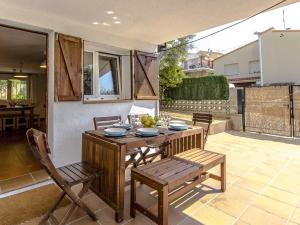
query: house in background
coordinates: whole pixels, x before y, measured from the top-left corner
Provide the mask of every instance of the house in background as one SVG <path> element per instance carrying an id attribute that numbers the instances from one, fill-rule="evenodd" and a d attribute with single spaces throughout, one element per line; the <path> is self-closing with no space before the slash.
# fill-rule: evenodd
<path id="1" fill-rule="evenodd" d="M 210 51 L 212 50 L 204 51 L 200 50 L 199 52 L 195 53 L 189 53 L 187 57 L 187 60 L 183 63 L 183 67 L 185 74 L 189 77 L 199 77 L 208 75 L 208 74 L 213 72 L 213 60 L 218 57 L 219 57 L 223 54 L 222 53 L 216 52 Z"/>
<path id="2" fill-rule="evenodd" d="M 229 83 L 233 84 L 237 87 L 241 87 L 250 86 L 256 84 L 260 79 L 260 67 L 259 54 L 258 41 L 254 41 L 245 45 L 226 54 L 218 58 L 213 61 L 215 74 L 221 75 L 225 75 L 228 79 Z"/>
<path id="3" fill-rule="evenodd" d="M 270 29 L 266 31 L 258 34 L 258 42 L 260 51 L 261 71 L 261 84 L 266 85 L 266 84 L 283 83 L 293 83 L 299 85 L 300 83 L 300 65 L 299 61 L 300 45 L 300 30 L 278 30 Z"/>
<path id="4" fill-rule="evenodd" d="M 222 56 L 217 58 L 213 61 L 214 69 L 216 74 L 224 74 L 228 79 L 229 83 L 233 84 L 237 87 L 244 87 L 257 84 L 264 85 L 283 83 L 287 83 L 300 84 L 300 78 L 299 74 L 300 68 L 298 57 L 300 50 L 300 30 L 276 30 L 271 28 L 263 32 L 258 33 L 254 33 L 258 35 L 258 40 L 249 43 Z"/>

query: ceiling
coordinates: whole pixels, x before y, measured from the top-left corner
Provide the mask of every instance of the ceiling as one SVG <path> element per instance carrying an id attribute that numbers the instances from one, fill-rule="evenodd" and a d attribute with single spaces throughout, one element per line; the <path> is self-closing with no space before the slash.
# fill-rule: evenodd
<path id="1" fill-rule="evenodd" d="M 20 68 L 20 64 L 23 63 L 23 72 L 30 73 L 43 73 L 46 71 L 40 68 L 40 64 L 45 58 L 44 53 L 46 49 L 46 36 L 44 35 L 13 29 L 0 26 L 0 72 L 11 72 L 15 69 L 19 72 Z"/>
<path id="2" fill-rule="evenodd" d="M 94 30 L 102 31 L 126 38 L 158 44 L 183 36 L 201 31 L 246 17 L 256 13 L 280 1 L 278 0 L 249 0 L 245 1 L 239 0 L 143 0 L 91 0 L 87 1 L 63 0 L 9 0 L 11 1 L 0 0 L 0 3 L 10 6 L 16 9 L 19 8 L 23 10 L 24 16 L 26 11 L 38 14 L 40 18 L 44 17 L 56 19 L 58 18 L 62 21 L 87 27 Z M 297 0 L 290 0 L 279 6 L 281 6 L 299 1 Z M 115 14 L 107 14 L 107 11 L 113 11 Z M 93 25 L 92 22 L 98 22 L 98 25 Z M 106 26 L 101 23 L 107 23 L 111 26 Z M 117 17 L 117 20 L 113 20 L 113 16 Z M 118 25 L 114 21 L 120 21 Z"/>

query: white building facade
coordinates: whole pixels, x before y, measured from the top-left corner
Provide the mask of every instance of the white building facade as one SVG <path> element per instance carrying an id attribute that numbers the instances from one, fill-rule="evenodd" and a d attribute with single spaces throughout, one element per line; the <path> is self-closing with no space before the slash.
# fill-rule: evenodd
<path id="1" fill-rule="evenodd" d="M 300 84 L 300 65 L 298 61 L 298 56 L 300 49 L 300 30 L 275 30 L 272 28 L 260 33 L 257 33 L 259 39 L 222 56 L 214 60 L 214 69 L 216 74 L 222 74 L 228 77 L 229 82 L 234 84 L 237 86 L 248 86 L 256 84 L 267 85 L 271 84 L 286 83 Z"/>

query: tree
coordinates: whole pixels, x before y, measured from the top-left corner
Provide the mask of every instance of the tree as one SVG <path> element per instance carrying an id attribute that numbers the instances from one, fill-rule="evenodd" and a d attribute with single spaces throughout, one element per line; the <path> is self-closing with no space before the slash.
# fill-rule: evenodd
<path id="1" fill-rule="evenodd" d="M 193 38 L 193 34 L 185 37 L 174 40 L 166 43 L 169 50 L 165 51 L 160 61 L 160 95 L 161 99 L 163 99 L 167 90 L 171 88 L 177 87 L 182 81 L 185 75 L 181 66 L 180 66 L 186 59 L 187 54 L 189 49 L 193 49 L 193 45 L 189 43 Z"/>

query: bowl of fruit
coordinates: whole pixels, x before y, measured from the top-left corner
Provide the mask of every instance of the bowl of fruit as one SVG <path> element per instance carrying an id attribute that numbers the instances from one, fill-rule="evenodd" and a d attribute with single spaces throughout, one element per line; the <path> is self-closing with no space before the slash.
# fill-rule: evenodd
<path id="1" fill-rule="evenodd" d="M 144 128 L 152 128 L 156 127 L 157 124 L 160 119 L 159 116 L 155 116 L 153 117 L 149 115 L 141 117 L 141 122 Z"/>

